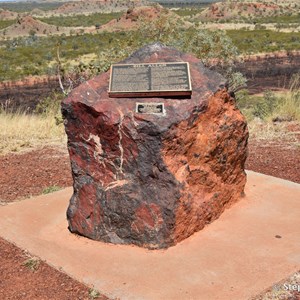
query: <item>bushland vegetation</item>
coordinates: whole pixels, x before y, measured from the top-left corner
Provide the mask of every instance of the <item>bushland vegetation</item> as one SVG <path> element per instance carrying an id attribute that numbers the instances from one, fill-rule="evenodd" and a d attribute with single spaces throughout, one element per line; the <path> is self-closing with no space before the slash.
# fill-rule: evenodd
<path id="1" fill-rule="evenodd" d="M 73 34 L 69 36 L 63 35 L 56 37 L 38 37 L 34 35 L 2 41 L 0 45 L 0 80 L 14 80 L 30 75 L 53 75 L 59 73 L 63 80 L 67 79 L 74 80 L 77 84 L 103 71 L 107 71 L 112 63 L 120 61 L 137 49 L 146 44 L 158 41 L 177 48 L 185 52 L 193 53 L 209 67 L 217 62 L 221 71 L 230 80 L 232 91 L 237 91 L 237 103 L 248 119 L 250 123 L 258 119 L 262 122 L 278 122 L 292 120 L 300 120 L 299 75 L 295 76 L 293 83 L 291 83 L 289 92 L 281 94 L 266 92 L 263 96 L 257 97 L 249 96 L 246 90 L 238 91 L 245 83 L 245 78 L 239 74 L 233 73 L 231 67 L 234 59 L 241 53 L 250 53 L 267 52 L 277 50 L 300 50 L 300 33 L 286 33 L 263 30 L 248 31 L 238 30 L 226 31 L 202 29 L 196 23 L 187 25 L 179 18 L 169 18 L 167 14 L 162 13 L 159 18 L 153 21 L 142 20 L 138 30 L 119 32 L 100 32 L 96 34 Z M 0 111 L 0 137 L 2 141 L 0 152 L 15 151 L 44 143 L 65 141 L 65 136 L 61 119 L 59 106 L 64 94 L 55 94 L 45 99 L 38 105 L 34 114 L 29 114 L 25 112 L 11 113 L 4 105 Z M 98 13 L 87 18 L 86 24 L 95 23 Z M 59 51 L 60 61 L 56 58 Z M 70 17 L 69 22 L 76 22 Z"/>
<path id="2" fill-rule="evenodd" d="M 200 13 L 203 9 L 195 8 L 180 8 L 182 9 L 178 9 L 174 10 L 175 13 L 182 17 L 192 17 Z"/>
<path id="3" fill-rule="evenodd" d="M 237 47 L 233 45 L 231 41 L 224 32 L 217 30 L 206 30 L 198 28 L 196 25 L 192 24 L 188 26 L 180 19 L 170 18 L 167 13 L 162 13 L 158 19 L 150 21 L 146 20 L 142 20 L 138 30 L 122 32 L 103 32 L 96 34 L 88 34 L 69 36 L 50 37 L 44 38 L 33 35 L 25 38 L 18 38 L 2 42 L 2 47 L 0 49 L 0 55 L 3 59 L 3 63 L 0 66 L 0 80 L 8 80 L 21 78 L 28 75 L 39 75 L 46 74 L 53 75 L 56 71 L 56 53 L 57 45 L 60 45 L 60 55 L 62 59 L 62 73 L 76 73 L 80 72 L 92 75 L 104 71 L 109 67 L 111 63 L 122 59 L 138 48 L 146 44 L 159 41 L 165 44 L 176 47 L 183 51 L 193 53 L 202 60 L 206 64 L 212 59 L 218 59 L 225 64 L 229 63 L 233 57 L 237 56 Z M 89 54 L 93 54 L 93 59 L 90 61 L 83 61 L 82 57 Z"/>
<path id="4" fill-rule="evenodd" d="M 15 23 L 15 20 L 0 20 L 0 29 L 6 28 L 7 27 Z"/>
<path id="5" fill-rule="evenodd" d="M 90 34 L 71 36 L 40 38 L 33 35 L 26 38 L 20 38 L 5 42 L 0 50 L 3 61 L 0 65 L 1 80 L 12 79 L 28 75 L 39 75 L 44 73 L 53 74 L 57 72 L 57 57 L 56 53 L 59 46 L 59 72 L 63 79 L 69 79 L 73 80 L 75 75 L 80 82 L 96 74 L 107 70 L 111 64 L 124 58 L 143 45 L 153 42 L 161 42 L 168 45 L 177 47 L 183 51 L 192 52 L 201 59 L 205 64 L 209 64 L 210 58 L 219 58 L 223 65 L 230 65 L 233 57 L 237 55 L 237 49 L 231 42 L 224 32 L 200 30 L 194 25 L 187 27 L 181 21 L 170 18 L 165 14 L 161 14 L 160 18 L 152 22 L 143 20 L 139 29 L 135 31 L 108 33 L 104 32 L 94 35 Z M 16 151 L 25 147 L 29 147 L 44 142 L 63 140 L 64 136 L 58 105 L 62 96 L 53 95 L 40 103 L 37 107 L 35 114 L 29 114 L 22 112 L 12 114 L 4 106 L 0 115 L 0 128 L 2 144 L 0 151 Z M 93 60 L 84 61 L 84 56 L 93 53 Z"/>
<path id="6" fill-rule="evenodd" d="M 295 24 L 300 24 L 300 14 L 282 14 L 280 15 L 276 15 L 272 16 L 266 15 L 257 16 L 253 15 L 245 16 L 239 16 L 235 18 L 222 18 L 214 20 L 205 19 L 201 21 L 207 22 L 226 23 L 235 23 L 256 24 L 282 24 L 285 28 L 294 27 Z"/>
<path id="7" fill-rule="evenodd" d="M 96 13 L 88 15 L 64 16 L 65 17 L 59 16 L 54 16 L 46 18 L 40 18 L 39 20 L 48 24 L 53 25 L 65 27 L 72 27 L 81 26 L 86 27 L 99 25 L 100 26 L 106 23 L 107 23 L 113 19 L 115 19 L 119 18 L 122 14 L 121 12 L 113 12 L 111 13 Z"/>
<path id="8" fill-rule="evenodd" d="M 41 75 L 45 74 L 52 75 L 56 75 L 56 50 L 57 44 L 61 44 L 61 57 L 65 63 L 64 68 L 72 68 L 72 63 L 81 68 L 85 62 L 81 60 L 84 55 L 90 54 L 94 54 L 101 59 L 101 52 L 118 47 L 118 41 L 125 40 L 128 34 L 119 32 L 113 34 L 106 32 L 94 35 L 90 34 L 71 36 L 62 35 L 58 37 L 48 37 L 46 38 L 34 36 L 16 38 L 8 41 L 2 42 L 2 47 L 0 47 L 0 55 L 1 59 L 0 70 L 0 80 L 13 80 L 20 79 L 26 76 L 33 75 Z M 96 64 L 94 68 L 101 71 Z"/>
<path id="9" fill-rule="evenodd" d="M 56 73 L 56 44 L 61 43 L 61 53 L 64 69 L 77 68 L 89 70 L 93 73 L 102 71 L 112 62 L 121 59 L 142 45 L 157 40 L 177 47 L 184 51 L 195 53 L 200 58 L 205 59 L 235 56 L 238 49 L 241 54 L 268 52 L 283 50 L 300 50 L 300 32 L 285 33 L 268 30 L 230 30 L 226 32 L 217 30 L 211 31 L 202 29 L 196 24 L 186 25 L 179 19 L 169 19 L 166 14 L 162 14 L 160 18 L 152 22 L 143 21 L 138 31 L 110 32 L 100 32 L 96 34 L 76 34 L 70 30 L 71 36 L 62 35 L 58 36 L 38 37 L 33 34 L 28 37 L 20 37 L 0 42 L 0 80 L 14 80 L 30 75 L 40 75 L 45 74 L 52 75 Z M 80 22 L 86 18 L 86 24 L 100 25 L 102 19 L 111 18 L 112 14 L 105 14 L 101 20 L 100 14 L 96 14 L 76 19 Z M 86 55 L 93 57 L 90 61 L 85 60 Z M 66 19 L 73 23 L 73 17 L 61 19 Z M 212 43 L 218 45 L 218 47 L 212 47 Z"/>
<path id="10" fill-rule="evenodd" d="M 290 122 L 300 122 L 300 73 L 296 73 L 291 79 L 286 91 L 278 92 L 274 92 L 270 90 L 266 90 L 262 95 L 250 95 L 246 89 L 240 91 L 236 94 L 237 104 L 238 106 L 245 116 L 247 120 L 250 133 L 250 137 L 258 139 L 280 139 L 284 138 L 293 141 L 294 137 L 286 128 L 286 124 Z"/>
<path id="11" fill-rule="evenodd" d="M 260 18 L 254 18 L 253 21 L 255 23 L 276 23 L 285 24 L 289 24 L 293 23 L 300 24 L 300 13 L 296 14 L 288 14 L 276 16 L 267 16 Z"/>
<path id="12" fill-rule="evenodd" d="M 287 85 L 287 90 L 280 92 L 274 92 L 270 90 L 266 90 L 263 94 L 258 96 L 253 94 L 251 97 L 246 89 L 239 91 L 236 95 L 237 102 L 240 109 L 242 110 L 249 121 L 253 120 L 254 118 L 258 118 L 264 121 L 281 122 L 286 121 L 300 121 L 300 73 L 296 73 L 292 77 L 288 86 Z"/>
<path id="13" fill-rule="evenodd" d="M 234 45 L 236 45 L 240 52 L 246 54 L 252 54 L 266 52 L 271 52 L 283 50 L 289 51 L 294 50 L 300 50 L 300 32 L 292 32 L 288 33 L 284 32 L 279 32 L 268 30 L 228 30 L 227 34 L 232 40 Z"/>

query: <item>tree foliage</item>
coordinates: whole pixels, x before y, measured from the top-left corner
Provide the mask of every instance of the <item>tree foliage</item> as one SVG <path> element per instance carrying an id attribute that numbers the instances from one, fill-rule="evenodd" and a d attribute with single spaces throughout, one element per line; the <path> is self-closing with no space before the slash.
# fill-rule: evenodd
<path id="1" fill-rule="evenodd" d="M 141 38 L 140 40 L 141 44 L 146 44 L 152 42 L 158 41 L 170 46 L 173 46 L 184 52 L 192 53 L 201 60 L 205 65 L 210 66 L 216 63 L 227 65 L 232 64 L 234 58 L 238 57 L 238 50 L 224 31 L 218 30 L 212 30 L 200 28 L 199 25 L 183 22 L 181 18 L 170 15 L 168 11 L 164 10 L 156 20 L 142 20 L 137 33 Z"/>
<path id="2" fill-rule="evenodd" d="M 179 17 L 170 14 L 168 10 L 163 10 L 155 20 L 143 19 L 139 19 L 139 25 L 138 30 L 124 33 L 127 37 L 114 42 L 118 46 L 102 51 L 98 54 L 98 61 L 97 66 L 101 67 L 93 70 L 106 71 L 112 63 L 125 58 L 137 49 L 145 45 L 155 42 L 160 42 L 168 46 L 172 46 L 184 52 L 193 54 L 203 62 L 206 66 L 210 67 L 218 65 L 219 69 L 228 80 L 230 86 L 230 90 L 234 91 L 245 85 L 246 81 L 244 77 L 239 73 L 234 73 L 232 70 L 233 61 L 238 57 L 238 50 L 224 31 L 203 29 L 194 24 L 185 22 Z"/>

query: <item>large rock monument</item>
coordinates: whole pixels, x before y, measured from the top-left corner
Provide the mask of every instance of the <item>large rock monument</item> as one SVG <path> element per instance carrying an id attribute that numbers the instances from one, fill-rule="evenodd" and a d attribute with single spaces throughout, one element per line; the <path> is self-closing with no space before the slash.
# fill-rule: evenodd
<path id="1" fill-rule="evenodd" d="M 225 80 L 222 76 L 204 67 L 197 58 L 160 44 L 153 44 L 140 49 L 121 64 L 134 64 L 176 62 L 189 62 L 192 96 L 137 97 L 115 98 L 108 95 L 110 72 L 104 73 L 80 85 L 62 102 L 62 109 L 66 130 L 74 184 L 74 191 L 67 213 L 70 231 L 96 240 L 118 244 L 133 244 L 151 249 L 166 248 L 179 242 L 218 218 L 223 211 L 238 200 L 243 195 L 246 178 L 244 167 L 247 154 L 247 145 L 248 133 L 245 119 L 236 106 L 234 98 L 228 93 Z M 149 105 L 157 109 L 156 114 L 138 109 Z"/>

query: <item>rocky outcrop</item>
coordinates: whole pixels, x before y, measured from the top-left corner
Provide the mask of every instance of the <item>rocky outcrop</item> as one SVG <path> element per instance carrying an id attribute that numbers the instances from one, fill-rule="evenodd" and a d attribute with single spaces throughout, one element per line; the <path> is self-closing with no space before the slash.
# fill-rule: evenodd
<path id="1" fill-rule="evenodd" d="M 70 230 L 93 239 L 112 243 L 133 244 L 152 249 L 169 247 L 184 239 L 219 217 L 223 211 L 243 195 L 246 178 L 244 170 L 248 133 L 245 119 L 236 107 L 234 99 L 228 93 L 222 76 L 207 69 L 193 56 L 181 53 L 174 49 L 155 44 L 140 49 L 123 63 L 146 63 L 183 61 L 189 62 L 193 90 L 191 98 L 108 98 L 109 73 L 102 74 L 76 88 L 62 104 L 62 112 L 64 116 L 74 183 L 74 191 L 67 213 Z M 164 103 L 165 115 L 135 113 L 136 102 Z"/>
<path id="2" fill-rule="evenodd" d="M 62 5 L 56 9 L 50 12 L 53 14 L 73 15 L 80 14 L 103 13 L 117 12 L 124 11 L 131 7 L 136 7 L 140 6 L 149 5 L 149 2 L 146 0 L 127 0 L 123 1 L 113 0 L 91 0 L 89 1 L 83 1 L 69 2 Z"/>
<path id="3" fill-rule="evenodd" d="M 203 21 L 206 20 L 217 20 L 234 19 L 238 19 L 252 17 L 266 17 L 271 15 L 276 16 L 284 14 L 297 14 L 299 10 L 299 4 L 295 3 L 287 5 L 286 1 L 275 1 L 265 1 L 261 2 L 251 1 L 221 1 L 212 4 L 197 15 L 196 18 Z"/>
<path id="4" fill-rule="evenodd" d="M 158 5 L 152 6 L 146 6 L 136 7 L 128 9 L 126 13 L 119 18 L 118 19 L 114 19 L 107 23 L 102 26 L 102 30 L 103 29 L 110 31 L 118 30 L 131 29 L 136 29 L 140 27 L 142 22 L 155 22 L 159 18 L 163 16 L 166 17 L 171 18 L 174 20 L 178 20 L 181 18 L 177 14 L 169 10 L 168 10 L 157 4 Z"/>

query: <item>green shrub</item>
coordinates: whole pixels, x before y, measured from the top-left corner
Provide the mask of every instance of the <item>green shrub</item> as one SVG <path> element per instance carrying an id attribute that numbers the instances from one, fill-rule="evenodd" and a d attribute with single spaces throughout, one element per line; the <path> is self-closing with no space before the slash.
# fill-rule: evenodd
<path id="1" fill-rule="evenodd" d="M 47 194 L 55 192 L 61 190 L 61 187 L 57 186 L 53 185 L 55 186 L 50 186 L 46 188 L 42 191 L 42 194 Z"/>
<path id="2" fill-rule="evenodd" d="M 100 292 L 97 290 L 93 288 L 90 288 L 89 291 L 89 298 L 92 299 L 96 299 L 100 297 Z"/>
<path id="3" fill-rule="evenodd" d="M 256 23 L 275 23 L 288 24 L 293 23 L 300 24 L 300 14 L 296 14 L 290 15 L 286 14 L 284 15 L 283 14 L 276 16 L 272 16 L 260 18 L 255 18 L 254 21 Z"/>
<path id="4" fill-rule="evenodd" d="M 0 20 L 0 29 L 3 29 L 15 23 L 15 20 Z"/>
<path id="5" fill-rule="evenodd" d="M 37 105 L 35 109 L 35 113 L 39 114 L 47 118 L 52 116 L 55 120 L 56 125 L 60 125 L 63 121 L 61 113 L 61 101 L 62 101 L 64 97 L 63 93 L 59 93 L 53 92 L 50 96 L 40 101 Z"/>
<path id="6" fill-rule="evenodd" d="M 283 32 L 277 32 L 269 30 L 254 30 L 250 31 L 246 30 L 227 30 L 227 34 L 232 40 L 234 45 L 238 48 L 240 52 L 245 53 L 253 53 L 270 52 L 282 50 L 290 51 L 291 50 L 300 50 L 300 32 L 293 32 L 289 33 Z"/>
<path id="7" fill-rule="evenodd" d="M 38 268 L 40 264 L 40 259 L 35 257 L 30 257 L 30 258 L 26 260 L 23 264 L 23 265 L 32 271 L 36 271 Z"/>
<path id="8" fill-rule="evenodd" d="M 275 121 L 291 121 L 293 120 L 300 121 L 300 73 L 293 75 L 289 88 L 289 92 L 288 92 L 283 95 L 279 96 L 278 101 L 277 110 L 275 114 L 273 112 L 272 119 Z"/>
<path id="9" fill-rule="evenodd" d="M 300 74 L 295 74 L 292 79 L 288 90 L 284 92 L 280 92 L 276 93 L 268 90 L 265 92 L 263 96 L 250 96 L 246 90 L 239 91 L 236 95 L 237 104 L 239 108 L 243 113 L 246 117 L 249 122 L 255 117 L 267 122 L 271 121 L 275 122 L 290 121 L 300 121 Z"/>
<path id="10" fill-rule="evenodd" d="M 269 90 L 268 90 L 264 92 L 263 101 L 259 103 L 258 103 L 254 106 L 253 115 L 262 119 L 264 119 L 273 114 L 275 110 L 278 106 L 278 100 L 273 92 Z"/>

